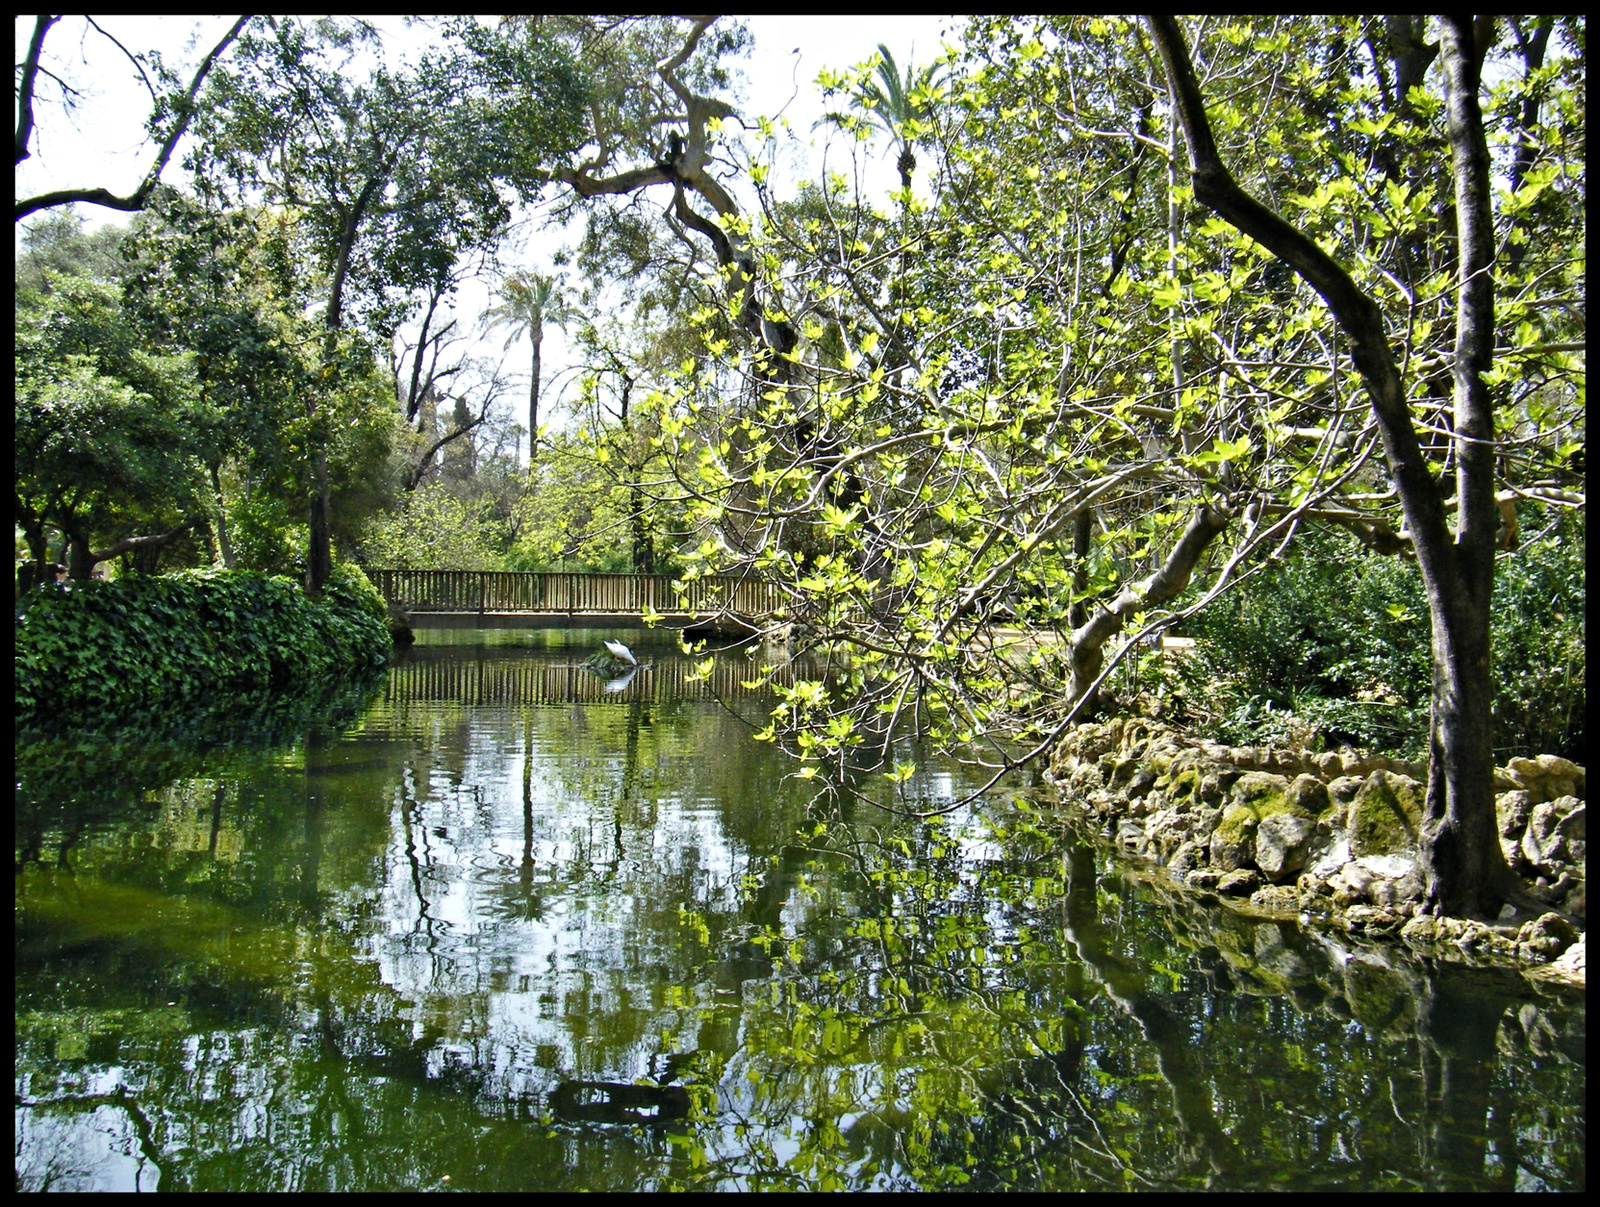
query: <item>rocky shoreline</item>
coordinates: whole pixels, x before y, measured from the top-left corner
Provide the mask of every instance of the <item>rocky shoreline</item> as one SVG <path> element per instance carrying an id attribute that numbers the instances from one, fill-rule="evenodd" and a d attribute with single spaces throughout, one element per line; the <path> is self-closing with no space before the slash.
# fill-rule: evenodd
<path id="1" fill-rule="evenodd" d="M 1357 752 L 1315 754 L 1270 748 L 1234 747 L 1192 738 L 1144 718 L 1119 718 L 1075 728 L 1059 745 L 1045 778 L 1063 805 L 1080 810 L 1121 852 L 1190 890 L 1209 892 L 1237 909 L 1257 915 L 1297 918 L 1303 925 L 1398 941 L 1421 954 L 1447 959 L 1516 964 L 1537 981 L 1585 986 L 1586 914 L 1585 769 L 1554 755 L 1512 760 L 1496 772 L 1496 807 L 1506 860 L 1523 878 L 1530 897 L 1550 907 L 1537 915 L 1506 908 L 1494 923 L 1420 914 L 1423 885 L 1417 845 L 1427 773 L 1421 765 Z"/>

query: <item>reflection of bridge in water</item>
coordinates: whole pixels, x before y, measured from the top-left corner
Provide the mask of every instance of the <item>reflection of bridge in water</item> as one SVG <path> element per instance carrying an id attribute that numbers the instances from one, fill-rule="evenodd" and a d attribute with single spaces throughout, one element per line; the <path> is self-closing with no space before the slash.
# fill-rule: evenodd
<path id="1" fill-rule="evenodd" d="M 577 573 L 535 573 L 449 570 L 424 571 L 374 569 L 366 573 L 390 605 L 407 613 L 413 628 L 510 627 L 646 627 L 647 615 L 666 628 L 713 632 L 749 633 L 764 624 L 779 609 L 781 597 L 775 584 L 752 578 L 715 576 L 682 581 L 663 575 Z"/>
<path id="2" fill-rule="evenodd" d="M 696 661 L 676 655 L 640 668 L 623 685 L 592 673 L 575 653 L 559 660 L 544 656 L 520 656 L 496 653 L 479 658 L 467 658 L 448 648 L 436 657 L 427 649 L 413 650 L 391 668 L 383 691 L 386 702 L 452 702 L 470 706 L 687 700 L 750 697 L 766 689 L 743 686 L 759 677 L 759 663 L 737 655 L 717 657 L 708 680 L 690 680 Z"/>

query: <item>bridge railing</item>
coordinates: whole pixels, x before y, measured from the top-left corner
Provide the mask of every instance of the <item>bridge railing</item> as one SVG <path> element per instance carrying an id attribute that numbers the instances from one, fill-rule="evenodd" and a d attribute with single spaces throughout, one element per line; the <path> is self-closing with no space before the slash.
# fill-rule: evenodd
<path id="1" fill-rule="evenodd" d="M 496 613 L 562 613 L 575 615 L 642 614 L 682 615 L 691 612 L 708 615 L 724 610 L 743 617 L 766 617 L 778 608 L 781 596 L 774 583 L 733 576 L 713 576 L 686 581 L 681 599 L 672 576 L 567 572 L 522 572 L 368 569 L 368 578 L 390 604 L 413 611 Z"/>

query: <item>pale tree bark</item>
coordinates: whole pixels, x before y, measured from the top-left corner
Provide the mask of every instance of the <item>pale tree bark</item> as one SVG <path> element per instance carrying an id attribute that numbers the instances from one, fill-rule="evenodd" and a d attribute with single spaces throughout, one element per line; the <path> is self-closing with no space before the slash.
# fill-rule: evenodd
<path id="1" fill-rule="evenodd" d="M 560 168 L 554 176 L 585 199 L 608 195 L 627 196 L 654 185 L 672 184 L 674 214 L 683 224 L 703 235 L 713 246 L 719 265 L 728 271 L 730 288 L 740 302 L 738 324 L 754 339 L 781 353 L 791 350 L 799 338 L 787 322 L 763 322 L 763 309 L 756 295 L 754 265 L 742 238 L 732 234 L 721 224 L 740 215 L 737 203 L 710 171 L 712 151 L 709 141 L 711 120 L 737 117 L 728 103 L 693 92 L 680 75 L 716 16 L 695 16 L 678 53 L 655 64 L 655 74 L 682 110 L 662 116 L 662 122 L 683 123 L 685 135 L 670 137 L 668 154 L 656 163 L 609 174 L 613 132 L 598 130 L 594 133 L 600 149 L 595 156 L 573 168 Z M 689 204 L 688 193 L 694 193 L 712 208 L 715 219 L 700 213 Z"/>
<path id="2" fill-rule="evenodd" d="M 1494 292 L 1492 218 L 1489 201 L 1488 154 L 1479 99 L 1481 60 L 1488 41 L 1467 17 L 1443 19 L 1442 49 L 1460 252 L 1454 380 L 1453 451 L 1456 462 L 1457 532 L 1447 524 L 1445 500 L 1419 445 L 1395 355 L 1386 338 L 1382 310 L 1317 243 L 1244 191 L 1232 177 L 1217 150 L 1185 39 L 1173 17 L 1146 18 L 1169 80 L 1175 117 L 1184 130 L 1195 198 L 1292 268 L 1324 298 L 1351 345 L 1351 356 L 1364 384 L 1421 569 L 1430 611 L 1433 673 L 1429 773 L 1421 847 L 1431 912 L 1489 917 L 1519 889 L 1499 849 L 1492 790 L 1491 699 L 1489 625 L 1495 534 L 1500 515 L 1494 497 L 1493 404 L 1481 375 L 1489 368 L 1493 345 Z"/>

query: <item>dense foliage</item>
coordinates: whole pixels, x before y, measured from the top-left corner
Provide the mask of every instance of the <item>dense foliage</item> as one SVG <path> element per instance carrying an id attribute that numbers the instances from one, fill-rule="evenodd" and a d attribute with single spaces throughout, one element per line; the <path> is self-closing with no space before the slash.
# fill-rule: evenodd
<path id="1" fill-rule="evenodd" d="M 322 680 L 346 678 L 383 663 L 391 646 L 382 599 L 357 570 L 340 567 L 319 599 L 311 600 L 293 580 L 250 572 L 190 571 L 159 576 L 73 583 L 66 591 L 49 586 L 26 595 L 16 626 L 15 683 L 17 719 L 23 725 L 91 727 L 117 719 L 133 720 L 263 688 L 281 689 Z"/>
<path id="2" fill-rule="evenodd" d="M 1404 560 L 1375 556 L 1341 533 L 1312 534 L 1262 573 L 1187 622 L 1184 631 L 1199 643 L 1181 658 L 1146 658 L 1165 669 L 1168 688 L 1178 694 L 1166 705 L 1220 741 L 1251 744 L 1349 745 L 1417 757 L 1423 753 L 1430 687 L 1426 609 L 1416 568 Z M 1585 526 L 1581 513 L 1554 515 L 1548 533 L 1497 562 L 1494 625 L 1496 690 L 1493 707 L 1497 759 L 1554 752 L 1583 763 L 1586 749 Z"/>

